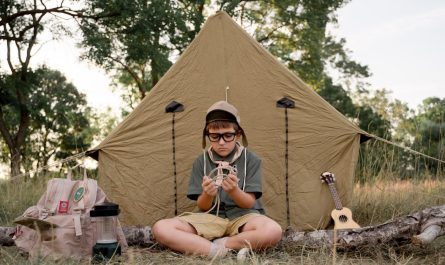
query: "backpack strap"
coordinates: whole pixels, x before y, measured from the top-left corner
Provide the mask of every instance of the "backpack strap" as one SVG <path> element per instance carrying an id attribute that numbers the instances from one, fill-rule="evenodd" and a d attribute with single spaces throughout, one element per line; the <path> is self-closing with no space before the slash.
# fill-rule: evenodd
<path id="1" fill-rule="evenodd" d="M 81 214 L 85 207 L 84 202 L 85 196 L 87 192 L 85 185 L 87 180 L 86 174 L 86 170 L 84 167 L 84 176 L 82 181 L 79 181 L 79 185 L 74 194 L 74 200 L 77 204 L 73 209 L 73 219 L 75 231 L 75 235 L 77 236 L 81 236 L 82 234 L 82 230 L 80 218 Z"/>
<path id="2" fill-rule="evenodd" d="M 92 179 L 88 179 L 86 171 L 86 168 L 84 168 L 84 175 L 83 179 L 75 192 L 74 197 L 74 201 L 78 204 L 73 209 L 73 217 L 76 236 L 82 235 L 82 230 L 80 218 L 82 213 L 88 213 L 94 205 L 96 200 L 98 186 L 97 181 Z"/>
<path id="3" fill-rule="evenodd" d="M 45 195 L 45 199 L 42 205 L 37 205 L 41 210 L 42 213 L 40 217 L 42 219 L 46 218 L 49 215 L 55 215 L 59 212 L 63 213 L 63 211 L 68 212 L 69 206 L 69 198 L 73 189 L 75 182 L 71 180 L 72 171 L 69 168 L 66 179 L 62 178 L 55 178 L 49 181 L 47 187 Z"/>
<path id="4" fill-rule="evenodd" d="M 90 211 L 94 206 L 96 202 L 98 186 L 97 181 L 93 179 L 89 179 L 87 176 L 86 168 L 84 171 L 83 187 L 85 188 L 85 192 L 83 200 L 83 209 Z"/>

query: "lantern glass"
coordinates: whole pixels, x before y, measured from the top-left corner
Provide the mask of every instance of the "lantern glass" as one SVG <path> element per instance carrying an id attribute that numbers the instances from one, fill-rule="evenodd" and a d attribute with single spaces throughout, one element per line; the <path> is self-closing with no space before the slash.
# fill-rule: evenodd
<path id="1" fill-rule="evenodd" d="M 97 238 L 96 242 L 104 244 L 109 243 L 116 243 L 117 241 L 117 233 L 116 229 L 117 225 L 117 216 L 104 216 L 100 217 L 96 217 Z"/>
<path id="2" fill-rule="evenodd" d="M 100 204 L 95 205 L 93 209 L 90 212 L 90 217 L 92 217 L 96 223 L 96 243 L 93 247 L 92 251 L 93 255 L 93 260 L 98 261 L 102 261 L 110 259 L 115 255 L 121 255 L 121 248 L 117 240 L 117 232 L 118 222 L 119 206 L 111 202 L 105 202 Z"/>

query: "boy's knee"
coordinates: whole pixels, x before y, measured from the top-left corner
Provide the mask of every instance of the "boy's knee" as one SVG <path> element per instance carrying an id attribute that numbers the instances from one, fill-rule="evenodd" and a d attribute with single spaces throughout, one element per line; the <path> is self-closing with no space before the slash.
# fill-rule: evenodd
<path id="1" fill-rule="evenodd" d="M 267 230 L 267 234 L 270 235 L 271 240 L 276 243 L 280 241 L 282 237 L 282 229 L 280 225 L 274 221 L 270 221 L 272 222 L 268 222 L 268 224 L 261 230 L 265 229 Z"/>
<path id="2" fill-rule="evenodd" d="M 157 240 L 161 239 L 163 235 L 163 232 L 167 230 L 165 229 L 168 229 L 168 221 L 167 219 L 163 219 L 158 221 L 152 226 L 152 231 L 153 237 Z"/>

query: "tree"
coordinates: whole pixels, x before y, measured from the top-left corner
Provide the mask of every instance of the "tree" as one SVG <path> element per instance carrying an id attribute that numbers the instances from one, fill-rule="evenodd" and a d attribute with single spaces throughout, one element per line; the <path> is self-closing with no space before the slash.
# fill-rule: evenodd
<path id="1" fill-rule="evenodd" d="M 10 154 L 11 168 L 11 175 L 14 176 L 20 174 L 23 152 L 25 143 L 28 136 L 28 132 L 31 121 L 30 94 L 35 87 L 30 76 L 30 64 L 33 53 L 38 45 L 38 37 L 44 30 L 48 26 L 52 24 L 58 32 L 66 30 L 63 24 L 57 22 L 63 21 L 68 18 L 81 19 L 100 19 L 100 16 L 92 16 L 86 15 L 84 9 L 74 8 L 78 1 L 10 0 L 0 1 L 0 44 L 7 49 L 1 49 L 9 69 L 0 71 L 3 77 L 8 76 L 12 77 L 2 82 L 8 87 L 2 87 L 0 92 L 4 97 L 0 105 L 0 132 Z M 7 111 L 14 111 L 18 120 L 12 124 L 8 124 L 8 120 Z M 101 14 L 108 17 L 111 14 Z"/>
<path id="2" fill-rule="evenodd" d="M 41 67 L 35 71 L 36 76 L 37 88 L 33 90 L 30 96 L 30 106 L 37 111 L 33 111 L 31 115 L 32 121 L 32 132 L 29 139 L 36 138 L 41 140 L 27 146 L 34 154 L 26 157 L 37 160 L 40 166 L 46 166 L 50 158 L 64 158 L 86 150 L 90 145 L 92 141 L 94 129 L 90 125 L 91 110 L 87 105 L 85 95 L 80 93 L 72 84 L 67 82 L 65 77 L 58 71 L 51 70 L 45 67 Z"/>
<path id="3" fill-rule="evenodd" d="M 418 113 L 412 120 L 411 132 L 414 137 L 413 147 L 414 149 L 433 157 L 443 160 L 445 159 L 445 98 L 441 99 L 436 97 L 431 97 L 424 100 L 419 108 Z M 418 162 L 432 172 L 443 172 L 445 166 L 444 164 L 440 164 L 436 161 L 428 159 L 423 159 Z"/>
<path id="4" fill-rule="evenodd" d="M 99 21 L 84 20 L 81 27 L 84 35 L 82 46 L 87 49 L 84 57 L 103 67 L 114 76 L 117 82 L 125 87 L 124 99 L 132 109 L 158 81 L 163 74 L 172 66 L 171 57 L 180 53 L 184 50 L 198 32 L 204 19 L 202 13 L 205 0 L 191 1 L 176 1 L 172 0 L 166 1 L 150 1 L 140 0 L 130 1 L 120 0 L 111 2 L 98 0 L 88 1 L 88 6 L 91 14 L 100 16 L 109 13 L 119 12 L 119 16 Z"/>
<path id="5" fill-rule="evenodd" d="M 63 158 L 85 150 L 90 146 L 94 130 L 90 127 L 89 120 L 90 111 L 86 104 L 85 95 L 81 94 L 77 90 L 72 84 L 67 82 L 65 77 L 58 71 L 51 70 L 43 66 L 36 70 L 27 72 L 29 86 L 30 84 L 29 99 L 29 106 L 30 124 L 25 142 L 21 151 L 23 155 L 22 164 L 26 171 L 30 170 L 34 167 L 44 167 L 48 165 L 48 161 L 52 158 Z M 20 119 L 17 104 L 2 104 L 2 108 L 5 114 L 4 119 L 12 131 L 18 128 Z M 11 94 L 12 90 L 9 84 L 15 82 L 15 77 L 11 75 L 9 76 L 1 76 L 0 83 L 3 93 L 9 93 L 9 103 L 14 99 Z M 12 158 L 7 159 L 11 162 Z"/>

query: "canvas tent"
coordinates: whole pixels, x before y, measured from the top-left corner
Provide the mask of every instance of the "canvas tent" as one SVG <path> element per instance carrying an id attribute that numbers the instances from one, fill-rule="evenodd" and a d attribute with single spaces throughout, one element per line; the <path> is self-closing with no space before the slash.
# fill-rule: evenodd
<path id="1" fill-rule="evenodd" d="M 111 200 L 119 204 L 122 210 L 120 217 L 126 225 L 151 225 L 160 218 L 172 217 L 182 212 L 195 210 L 195 203 L 186 198 L 187 188 L 193 160 L 202 153 L 202 131 L 207 108 L 217 101 L 226 99 L 239 109 L 242 125 L 249 141 L 248 148 L 259 155 L 263 162 L 263 201 L 268 215 L 279 222 L 284 228 L 290 225 L 297 229 L 311 229 L 324 227 L 328 224 L 334 204 L 328 187 L 320 182 L 320 172 L 331 171 L 336 174 L 336 186 L 343 205 L 348 206 L 353 186 L 354 170 L 357 163 L 360 139 L 367 134 L 348 120 L 291 72 L 250 36 L 224 12 L 218 12 L 207 20 L 201 31 L 177 61 L 132 113 L 115 128 L 104 141 L 87 153 L 99 161 L 99 181 Z"/>

